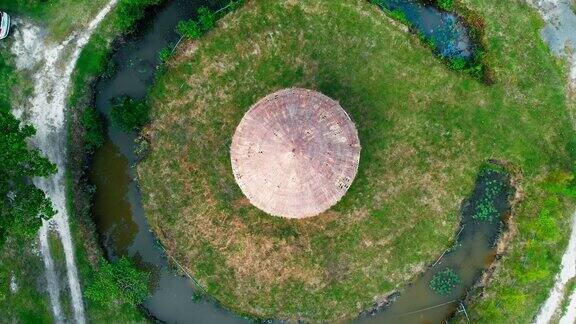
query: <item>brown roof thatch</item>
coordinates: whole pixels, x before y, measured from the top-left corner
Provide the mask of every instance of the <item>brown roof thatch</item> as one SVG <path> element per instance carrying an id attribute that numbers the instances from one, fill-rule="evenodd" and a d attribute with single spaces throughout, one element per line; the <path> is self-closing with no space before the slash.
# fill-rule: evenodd
<path id="1" fill-rule="evenodd" d="M 232 141 L 231 150 L 231 160 L 233 172 L 237 183 L 253 205 L 271 215 L 293 218 L 303 218 L 317 215 L 337 203 L 349 188 L 357 172 L 361 150 L 356 127 L 339 103 L 320 93 L 306 89 L 290 88 L 271 94 L 254 104 L 244 116 L 237 128 Z"/>

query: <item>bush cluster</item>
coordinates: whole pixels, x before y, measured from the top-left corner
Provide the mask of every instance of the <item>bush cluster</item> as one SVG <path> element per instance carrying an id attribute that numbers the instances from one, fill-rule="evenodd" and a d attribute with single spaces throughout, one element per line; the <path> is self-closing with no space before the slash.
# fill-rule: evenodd
<path id="1" fill-rule="evenodd" d="M 80 114 L 80 122 L 85 131 L 85 145 L 88 151 L 93 151 L 99 148 L 103 145 L 104 141 L 103 123 L 102 122 L 101 117 L 94 107 L 88 107 Z"/>
<path id="2" fill-rule="evenodd" d="M 154 5 L 160 4 L 163 0 L 120 0 L 117 6 L 117 18 L 115 21 L 115 26 L 120 30 L 129 32 L 134 30 L 137 21 L 143 18 L 145 14 L 145 8 Z"/>
<path id="3" fill-rule="evenodd" d="M 149 122 L 150 107 L 146 102 L 137 100 L 128 96 L 122 96 L 114 99 L 110 115 L 113 126 L 123 131 L 128 132 L 138 131 Z"/>
<path id="4" fill-rule="evenodd" d="M 137 268 L 128 258 L 123 257 L 113 264 L 103 259 L 101 259 L 99 269 L 93 281 L 85 290 L 84 295 L 90 301 L 101 306 L 108 307 L 119 301 L 124 304 L 136 306 L 142 303 L 149 296 L 149 288 L 150 274 Z"/>
<path id="5" fill-rule="evenodd" d="M 206 7 L 199 7 L 197 14 L 197 19 L 192 19 L 184 21 L 180 21 L 177 26 L 177 31 L 181 36 L 193 39 L 197 39 L 215 27 L 218 19 L 224 14 L 234 10 L 240 6 L 245 0 L 233 0 L 219 11 L 215 12 Z"/>
<path id="6" fill-rule="evenodd" d="M 35 186 L 30 179 L 34 177 L 45 177 L 56 173 L 57 167 L 53 164 L 37 149 L 31 149 L 28 144 L 29 139 L 36 133 L 35 127 L 28 125 L 23 126 L 7 109 L 0 109 L 0 153 L 0 248 L 9 236 L 14 236 L 28 238 L 34 237 L 41 226 L 43 221 L 52 217 L 55 213 L 50 201 L 43 191 Z"/>
<path id="7" fill-rule="evenodd" d="M 437 4 L 439 8 L 446 11 L 450 11 L 453 9 L 454 5 L 454 0 L 437 0 Z"/>

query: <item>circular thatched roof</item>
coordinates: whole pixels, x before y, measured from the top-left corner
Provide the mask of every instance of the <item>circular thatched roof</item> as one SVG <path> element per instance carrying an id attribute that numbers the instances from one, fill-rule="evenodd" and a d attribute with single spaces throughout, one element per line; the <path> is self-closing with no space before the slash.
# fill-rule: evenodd
<path id="1" fill-rule="evenodd" d="M 232 141 L 231 150 L 231 160 L 234 176 L 241 189 L 253 205 L 271 215 L 293 218 L 303 218 L 317 215 L 337 203 L 349 188 L 357 172 L 361 149 L 356 128 L 347 114 L 337 102 L 318 92 L 302 89 L 293 88 L 279 91 L 269 95 L 254 104 L 244 116 L 237 128 Z"/>

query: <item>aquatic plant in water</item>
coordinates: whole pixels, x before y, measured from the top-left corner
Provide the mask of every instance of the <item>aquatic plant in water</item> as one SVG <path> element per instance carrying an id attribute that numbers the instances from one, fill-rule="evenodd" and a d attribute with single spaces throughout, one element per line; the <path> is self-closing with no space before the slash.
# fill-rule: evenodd
<path id="1" fill-rule="evenodd" d="M 497 178 L 486 181 L 483 192 L 481 193 L 481 197 L 474 208 L 472 216 L 473 219 L 483 221 L 492 221 L 499 216 L 499 212 L 496 206 L 496 200 L 499 195 L 504 194 L 505 186 L 502 179 Z M 489 167 L 485 167 L 480 173 L 480 177 L 488 177 L 495 176 L 502 173 L 502 171 L 494 170 Z"/>
<path id="2" fill-rule="evenodd" d="M 460 284 L 461 280 L 457 273 L 453 269 L 447 268 L 435 274 L 432 278 L 429 284 L 430 289 L 435 292 L 441 295 L 446 295 L 450 294 L 455 287 Z"/>

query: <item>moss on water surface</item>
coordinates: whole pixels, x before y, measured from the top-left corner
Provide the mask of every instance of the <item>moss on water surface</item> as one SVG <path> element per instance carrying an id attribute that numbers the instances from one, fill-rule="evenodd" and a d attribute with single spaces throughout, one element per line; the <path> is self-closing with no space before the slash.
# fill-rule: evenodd
<path id="1" fill-rule="evenodd" d="M 151 154 L 138 169 L 147 219 L 170 254 L 188 268 L 208 292 L 234 311 L 262 318 L 325 320 L 352 318 L 395 289 L 400 289 L 449 247 L 459 223 L 458 212 L 462 200 L 469 195 L 479 166 L 490 157 L 508 161 L 523 172 L 522 186 L 526 200 L 513 214 L 519 230 L 493 279 L 500 294 L 518 304 L 503 312 L 494 312 L 485 305 L 499 299 L 489 294 L 468 310 L 479 321 L 523 321 L 533 316 L 544 299 L 554 277 L 553 270 L 524 279 L 524 286 L 515 285 L 519 267 L 532 272 L 531 263 L 521 264 L 523 247 L 530 244 L 549 257 L 543 260 L 550 270 L 558 266 L 566 236 L 567 200 L 543 189 L 542 183 L 551 170 L 571 169 L 573 157 L 569 148 L 575 138 L 569 120 L 564 91 L 566 76 L 539 38 L 541 22 L 533 10 L 524 3 L 493 0 L 461 1 L 486 19 L 487 50 L 497 83 L 489 87 L 462 73 L 452 71 L 413 36 L 404 31 L 375 6 L 363 0 L 327 1 L 296 1 L 251 1 L 219 22 L 219 26 L 199 40 L 184 42 L 151 91 L 152 123 L 143 132 L 151 142 Z M 331 210 L 314 218 L 297 221 L 268 216 L 250 205 L 235 183 L 230 164 L 229 146 L 235 129 L 247 109 L 260 98 L 276 90 L 293 86 L 315 89 L 338 101 L 356 124 L 363 149 L 358 174 L 347 195 Z M 558 235 L 542 244 L 532 240 L 530 224 L 550 199 L 556 202 L 551 225 L 558 226 Z"/>

